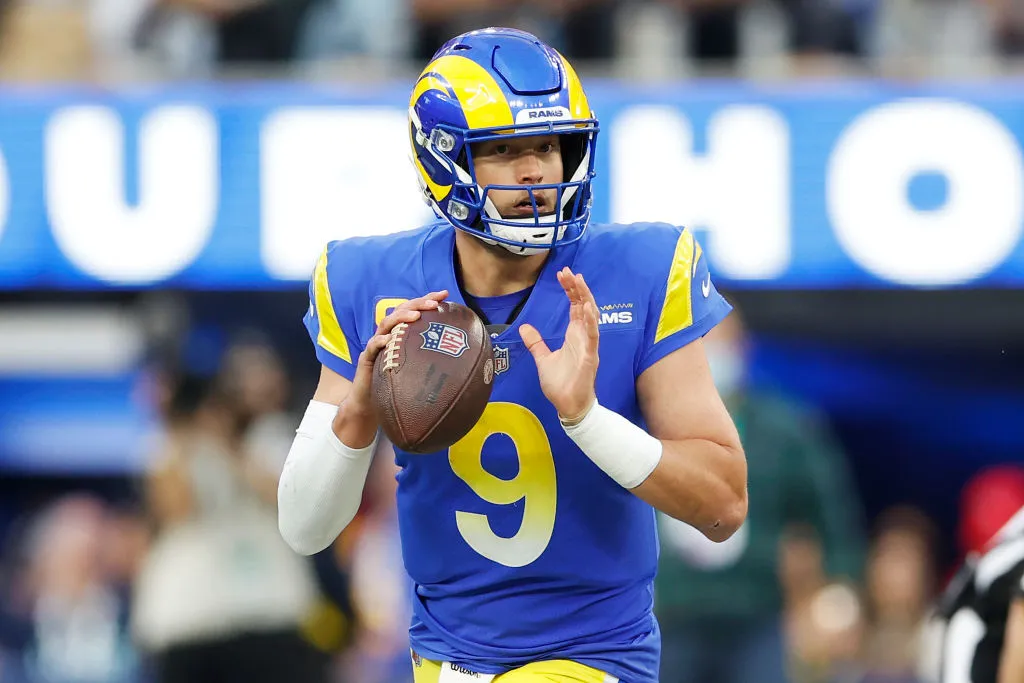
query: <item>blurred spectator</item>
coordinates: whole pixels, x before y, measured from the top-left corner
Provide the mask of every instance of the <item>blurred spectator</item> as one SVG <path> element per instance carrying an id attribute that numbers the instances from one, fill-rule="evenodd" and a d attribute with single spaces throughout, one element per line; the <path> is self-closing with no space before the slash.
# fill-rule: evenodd
<path id="1" fill-rule="evenodd" d="M 226 394 L 206 380 L 187 378 L 179 383 L 171 402 L 167 451 L 154 464 L 147 481 L 149 509 L 158 526 L 157 536 L 141 571 L 135 594 L 134 629 L 140 643 L 154 656 L 159 683 L 243 680 L 251 682 L 288 680 L 300 683 L 325 680 L 325 666 L 299 632 L 315 598 L 315 585 L 309 563 L 289 550 L 278 533 L 274 511 L 274 485 L 279 471 L 244 450 L 240 416 Z"/>
<path id="2" fill-rule="evenodd" d="M 619 53 L 616 36 L 616 27 L 622 8 L 628 8 L 629 0 L 560 0 L 542 4 L 549 8 L 552 18 L 557 21 L 559 33 L 555 46 L 572 61 L 586 62 L 596 60 L 611 60 L 617 57 Z"/>
<path id="3" fill-rule="evenodd" d="M 871 23 L 874 19 L 875 0 L 773 0 L 769 3 L 746 0 L 660 0 L 684 13 L 686 57 L 702 65 L 732 67 L 748 48 L 748 41 L 763 42 L 760 38 L 744 34 L 782 31 L 790 53 L 804 57 L 832 56 L 861 57 L 867 52 Z M 781 12 L 781 27 L 765 18 L 774 16 L 775 12 L 765 12 L 767 4 L 775 5 L 772 9 Z"/>
<path id="4" fill-rule="evenodd" d="M 667 0 L 671 4 L 680 8 L 686 13 L 687 45 L 689 58 L 699 62 L 715 62 L 732 63 L 739 57 L 741 48 L 740 41 L 740 21 L 746 0 Z"/>
<path id="5" fill-rule="evenodd" d="M 124 588 L 123 568 L 132 564 L 129 555 L 140 550 L 145 538 L 135 537 L 130 543 L 112 549 L 109 545 L 119 530 L 103 502 L 89 495 L 75 494 L 58 499 L 31 522 L 25 542 L 25 572 L 4 593 L 7 629 L 21 630 L 20 655 L 8 661 L 9 677 L 0 679 L 30 683 L 132 683 L 140 678 L 141 672 L 128 627 L 128 595 Z M 109 550 L 120 551 L 116 559 Z"/>
<path id="6" fill-rule="evenodd" d="M 248 330 L 224 352 L 217 378 L 218 386 L 226 393 L 239 416 L 239 427 L 243 433 L 241 449 L 260 471 L 274 473 L 274 476 L 261 476 L 251 483 L 259 487 L 260 495 L 276 504 L 277 480 L 292 443 L 298 419 L 287 411 L 291 388 L 287 371 L 276 349 L 259 334 Z M 323 652 L 335 652 L 350 641 L 351 611 L 349 575 L 338 561 L 338 552 L 333 548 L 328 548 L 313 559 L 314 567 L 320 594 L 312 614 L 303 624 L 304 634 Z"/>
<path id="7" fill-rule="evenodd" d="M 217 382 L 230 401 L 238 417 L 243 436 L 241 447 L 248 457 L 262 468 L 262 472 L 275 474 L 259 480 L 273 488 L 262 492 L 264 498 L 276 502 L 277 473 L 281 470 L 294 436 L 298 420 L 287 412 L 290 389 L 288 378 L 280 356 L 268 342 L 249 333 L 230 346 L 224 354 Z"/>
<path id="8" fill-rule="evenodd" d="M 298 38 L 303 22 L 313 0 L 163 0 L 163 4 L 197 12 L 214 23 L 217 40 L 217 61 L 224 64 L 281 63 L 291 61 L 296 55 Z"/>
<path id="9" fill-rule="evenodd" d="M 656 589 L 656 603 L 664 640 L 662 674 L 663 683 L 745 683 L 755 680 L 765 683 L 786 680 L 783 620 L 784 593 L 779 574 L 785 540 L 794 529 L 806 528 L 813 539 L 821 539 L 824 570 L 805 560 L 800 571 L 812 576 L 857 578 L 863 557 L 859 505 L 847 475 L 842 455 L 821 421 L 776 395 L 751 389 L 746 383 L 747 339 L 738 310 L 703 339 L 713 377 L 738 426 L 746 450 L 749 472 L 749 511 L 747 522 L 725 543 L 713 544 L 690 527 L 665 516 L 659 517 L 663 549 Z M 803 557 L 816 561 L 813 549 Z"/>
<path id="10" fill-rule="evenodd" d="M 810 536 L 799 535 L 787 540 L 783 557 L 783 579 L 789 598 L 790 671 L 794 683 L 918 683 L 918 661 L 928 606 L 934 584 L 933 546 L 934 530 L 930 521 L 918 511 L 910 508 L 896 508 L 883 513 L 869 554 L 863 600 L 851 585 L 844 583 L 826 584 L 824 575 L 817 570 L 816 543 Z"/>
<path id="11" fill-rule="evenodd" d="M 994 38 L 996 47 L 1001 54 L 1012 57 L 1019 57 L 1024 55 L 1024 2 L 1020 0 L 983 0 L 990 13 Z"/>
<path id="12" fill-rule="evenodd" d="M 510 1 L 497 3 L 490 0 L 412 0 L 412 9 L 415 22 L 415 32 L 413 40 L 413 57 L 415 61 L 425 64 L 441 46 L 453 36 L 469 30 L 490 26 L 511 26 L 534 33 L 543 40 L 553 38 L 550 24 L 545 25 L 543 12 L 531 2 Z"/>
<path id="13" fill-rule="evenodd" d="M 0 5 L 0 78 L 7 80 L 40 81 L 74 80 L 89 76 L 93 55 L 86 14 L 81 0 L 1 0 Z"/>
<path id="14" fill-rule="evenodd" d="M 885 74 L 897 76 L 927 73 L 935 75 L 979 74 L 979 67 L 987 70 L 989 58 L 996 52 L 992 20 L 986 14 L 986 6 L 976 0 L 890 0 L 878 3 L 872 29 L 871 48 Z"/>
<path id="15" fill-rule="evenodd" d="M 616 20 L 622 0 L 504 0 L 500 3 L 489 0 L 411 0 L 416 26 L 413 54 L 415 59 L 425 63 L 450 38 L 465 31 L 490 26 L 510 26 L 530 32 L 553 45 L 572 60 L 607 60 L 616 57 Z"/>
<path id="16" fill-rule="evenodd" d="M 300 37 L 311 9 L 317 0 L 90 0 L 92 33 L 109 64 L 148 55 L 159 65 L 183 75 L 203 75 L 216 65 L 262 65 L 286 63 L 298 58 Z"/>
<path id="17" fill-rule="evenodd" d="M 867 50 L 867 36 L 874 13 L 875 0 L 780 0 L 786 16 L 791 52 L 799 56 L 839 55 L 850 57 L 864 57 Z"/>
<path id="18" fill-rule="evenodd" d="M 789 606 L 787 617 L 787 634 L 789 642 L 789 676 L 793 683 L 865 683 L 860 656 L 865 628 L 863 603 L 853 587 L 845 583 L 832 583 L 815 590 L 805 592 L 804 599 Z"/>
<path id="19" fill-rule="evenodd" d="M 403 60 L 409 58 L 412 47 L 413 27 L 409 0 L 318 0 L 312 4 L 300 30 L 297 56 L 304 60 L 321 60 L 341 57 L 360 56 L 383 60 Z"/>
<path id="20" fill-rule="evenodd" d="M 932 523 L 919 511 L 908 508 L 896 508 L 883 515 L 870 552 L 866 576 L 866 588 L 868 608 L 868 626 L 862 659 L 866 672 L 866 680 L 896 683 L 913 683 L 917 681 L 918 658 L 929 605 L 933 597 L 935 584 L 934 543 L 935 533 Z"/>

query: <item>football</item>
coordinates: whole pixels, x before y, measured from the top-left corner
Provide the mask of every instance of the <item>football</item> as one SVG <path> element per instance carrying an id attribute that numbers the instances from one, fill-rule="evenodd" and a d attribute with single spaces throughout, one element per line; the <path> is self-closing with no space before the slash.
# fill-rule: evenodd
<path id="1" fill-rule="evenodd" d="M 490 338 L 481 319 L 468 307 L 450 302 L 442 302 L 437 309 L 423 312 L 418 320 L 408 324 L 401 323 L 394 328 L 389 343 L 376 357 L 372 390 L 377 420 L 386 435 L 397 448 L 411 453 L 424 454 L 446 449 L 467 434 L 480 418 L 490 397 L 494 378 L 493 353 Z"/>

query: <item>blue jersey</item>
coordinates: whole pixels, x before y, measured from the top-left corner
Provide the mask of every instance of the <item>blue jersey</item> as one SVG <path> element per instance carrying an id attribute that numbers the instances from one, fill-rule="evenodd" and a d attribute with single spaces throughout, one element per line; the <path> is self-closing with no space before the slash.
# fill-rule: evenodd
<path id="1" fill-rule="evenodd" d="M 553 350 L 561 346 L 569 317 L 569 302 L 554 274 L 566 265 L 585 276 L 600 308 L 600 363 L 595 389 L 600 403 L 644 428 L 635 390 L 636 379 L 660 358 L 704 335 L 731 310 L 715 289 L 699 246 L 687 230 L 663 224 L 592 225 L 578 242 L 553 250 L 515 323 L 493 339 L 495 377 L 491 399 L 476 427 L 446 452 L 420 456 L 397 451 L 399 520 L 405 566 L 414 586 L 414 616 L 410 632 L 412 647 L 425 658 L 453 662 L 484 673 L 501 673 L 539 659 L 569 659 L 602 670 L 628 683 L 657 682 L 661 640 L 652 610 L 652 584 L 657 564 L 658 542 L 653 508 L 610 479 L 563 433 L 555 410 L 540 389 L 535 363 L 518 336 L 518 323 L 531 322 Z M 395 235 L 331 242 L 321 257 L 311 282 L 311 305 L 305 319 L 321 363 L 351 380 L 355 361 L 381 318 L 402 301 L 447 288 L 450 299 L 463 304 L 453 265 L 454 229 L 442 223 Z"/>

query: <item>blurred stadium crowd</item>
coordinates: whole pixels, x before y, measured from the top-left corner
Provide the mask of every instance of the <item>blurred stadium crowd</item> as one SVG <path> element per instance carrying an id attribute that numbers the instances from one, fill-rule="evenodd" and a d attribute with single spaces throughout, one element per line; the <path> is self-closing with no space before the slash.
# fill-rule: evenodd
<path id="1" fill-rule="evenodd" d="M 589 71 L 611 69 L 636 77 L 665 76 L 697 70 L 729 74 L 739 67 L 758 74 L 831 71 L 907 73 L 991 70 L 1024 51 L 1024 9 L 1014 0 L 638 0 L 3 0 L 0 72 L 9 77 L 33 79 L 123 78 L 156 72 L 181 77 L 211 75 L 227 65 L 242 70 L 271 66 L 312 67 L 347 60 L 358 66 L 343 73 L 366 73 L 367 61 L 377 65 L 371 74 L 425 61 L 447 37 L 478 26 L 509 25 L 531 30 Z"/>
<path id="2" fill-rule="evenodd" d="M 143 683 L 147 681 L 326 681 L 397 683 L 411 680 L 405 631 L 409 609 L 393 504 L 394 470 L 386 451 L 377 457 L 361 512 L 332 548 L 313 558 L 297 557 L 279 539 L 274 508 L 277 477 L 315 378 L 316 366 L 300 324 L 305 295 L 301 288 L 282 294 L 104 295 L 104 300 L 138 307 L 150 320 L 144 369 L 131 398 L 154 417 L 139 473 L 88 476 L 0 473 L 0 683 Z M 1018 0 L 253 0 L 3 0 L 0 4 L 0 77 L 15 82 L 126 80 L 154 75 L 192 79 L 258 74 L 404 74 L 425 60 L 446 37 L 471 27 L 502 24 L 533 30 L 593 72 L 630 77 L 673 77 L 694 72 L 769 73 L 783 60 L 785 73 L 892 73 L 1001 69 L 1024 49 L 1024 2 Z M 1024 465 L 995 463 L 969 472 L 942 519 L 893 495 L 876 495 L 865 505 L 874 474 L 860 474 L 824 411 L 752 380 L 750 367 L 757 340 L 745 330 L 743 315 L 764 322 L 751 303 L 706 341 L 714 375 L 740 427 L 750 463 L 750 521 L 728 543 L 712 545 L 686 526 L 662 519 L 662 569 L 655 593 L 665 641 L 663 682 L 726 683 L 926 683 L 935 680 L 936 652 L 929 621 L 934 598 L 965 553 L 979 550 L 1024 501 Z M 5 292 L 3 304 L 62 301 L 63 295 Z M 195 325 L 179 309 L 205 311 Z M 248 316 L 233 315 L 246 306 L 262 309 Z"/>

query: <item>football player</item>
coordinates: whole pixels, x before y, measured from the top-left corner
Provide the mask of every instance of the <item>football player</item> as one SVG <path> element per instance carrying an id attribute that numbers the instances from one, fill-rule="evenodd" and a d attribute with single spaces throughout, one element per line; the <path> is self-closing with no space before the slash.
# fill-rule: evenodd
<path id="1" fill-rule="evenodd" d="M 320 383 L 298 430 L 279 485 L 279 522 L 283 536 L 298 553 L 314 554 L 330 544 L 356 513 L 378 433 L 370 393 L 373 363 L 393 327 L 449 300 L 470 305 L 489 327 L 496 357 L 492 398 L 473 431 L 445 452 L 417 456 L 397 451 L 399 519 L 405 565 L 414 586 L 410 634 L 415 683 L 563 681 L 653 683 L 659 679 L 660 633 L 652 609 L 652 585 L 658 553 L 654 508 L 692 525 L 714 541 L 726 540 L 742 523 L 747 511 L 746 464 L 737 431 L 714 386 L 699 339 L 731 310 L 715 288 L 700 246 L 686 229 L 664 224 L 589 225 L 598 124 L 575 71 L 559 53 L 523 31 L 495 27 L 458 36 L 442 47 L 415 82 L 409 106 L 409 139 L 422 193 L 440 220 L 404 233 L 331 242 L 321 256 L 310 285 L 311 304 L 305 320 L 322 367 Z"/>

